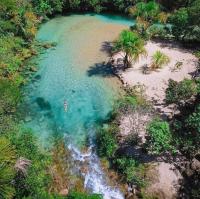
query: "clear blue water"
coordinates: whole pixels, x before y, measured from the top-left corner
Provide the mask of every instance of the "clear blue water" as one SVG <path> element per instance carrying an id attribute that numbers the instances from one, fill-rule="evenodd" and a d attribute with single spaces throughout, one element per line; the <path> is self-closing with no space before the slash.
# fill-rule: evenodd
<path id="1" fill-rule="evenodd" d="M 48 136 L 55 132 L 61 132 L 65 133 L 71 137 L 73 143 L 82 143 L 88 135 L 89 129 L 93 127 L 98 121 L 105 120 L 112 109 L 114 101 L 119 97 L 120 85 L 116 78 L 110 74 L 106 75 L 104 71 L 92 70 L 92 75 L 88 73 L 90 67 L 96 68 L 96 63 L 100 64 L 107 59 L 107 54 L 101 51 L 101 46 L 103 42 L 113 40 L 112 34 L 117 35 L 123 28 L 127 28 L 133 22 L 121 16 L 99 15 L 92 15 L 88 14 L 84 15 L 73 15 L 65 17 L 57 17 L 42 25 L 36 38 L 41 41 L 53 42 L 57 42 L 57 46 L 53 49 L 48 49 L 45 53 L 40 55 L 38 59 L 39 70 L 36 74 L 34 83 L 29 86 L 30 95 L 26 98 L 30 109 L 27 113 L 32 119 L 27 123 L 34 131 L 38 132 L 40 138 L 45 141 Z M 68 106 L 67 112 L 64 111 L 64 102 L 66 99 Z"/>

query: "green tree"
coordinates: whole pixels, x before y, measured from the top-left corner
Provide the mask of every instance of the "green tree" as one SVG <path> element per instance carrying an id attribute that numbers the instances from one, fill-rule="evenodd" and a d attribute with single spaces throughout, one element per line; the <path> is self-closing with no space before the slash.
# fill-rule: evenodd
<path id="1" fill-rule="evenodd" d="M 160 68 L 165 65 L 169 63 L 170 61 L 169 57 L 165 55 L 165 54 L 160 51 L 156 51 L 154 55 L 152 57 L 152 62 L 151 67 L 152 69 L 156 69 Z"/>
<path id="2" fill-rule="evenodd" d="M 115 40 L 114 47 L 114 51 L 121 51 L 125 53 L 124 58 L 124 67 L 125 69 L 131 66 L 131 62 L 132 60 L 136 61 L 139 59 L 140 55 L 145 55 L 146 53 L 145 47 L 144 46 L 144 42 L 139 36 L 136 32 L 134 32 L 127 30 L 123 30 L 125 31 L 122 31 L 116 42 Z"/>

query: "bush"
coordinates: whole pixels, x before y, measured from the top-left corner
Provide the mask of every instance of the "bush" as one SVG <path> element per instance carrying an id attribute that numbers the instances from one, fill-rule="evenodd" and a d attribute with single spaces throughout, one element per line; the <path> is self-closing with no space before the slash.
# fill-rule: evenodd
<path id="1" fill-rule="evenodd" d="M 173 81 L 175 80 L 170 79 L 169 81 L 168 88 L 166 90 L 166 103 L 169 104 L 173 103 L 177 103 L 181 100 L 187 100 L 193 96 L 193 95 L 197 94 L 197 87 L 194 81 L 193 80 L 185 79 L 183 81 L 179 82 Z"/>
<path id="2" fill-rule="evenodd" d="M 122 158 L 118 158 L 113 161 L 116 168 L 120 174 L 121 174 L 125 177 L 125 181 L 127 182 L 131 182 L 138 185 L 138 186 L 143 187 L 146 185 L 145 180 L 144 178 L 146 169 L 144 165 L 141 164 L 136 160 L 132 158 L 128 157 L 124 157 Z"/>
<path id="3" fill-rule="evenodd" d="M 186 127 L 189 128 L 190 133 L 191 131 L 192 136 L 195 136 L 197 140 L 197 136 L 198 137 L 200 142 L 200 105 L 198 105 L 194 112 L 187 118 L 189 119 L 186 119 Z"/>
<path id="4" fill-rule="evenodd" d="M 165 26 L 163 25 L 162 25 L 155 24 L 151 26 L 147 29 L 147 33 L 149 37 L 150 38 L 165 38 L 167 37 L 169 32 Z"/>
<path id="5" fill-rule="evenodd" d="M 157 154 L 170 150 L 173 148 L 171 144 L 172 142 L 172 137 L 168 123 L 160 120 L 159 119 L 155 119 L 149 124 L 147 128 L 148 136 L 149 136 L 146 143 L 147 149 L 148 150 L 152 153 Z"/>
<path id="6" fill-rule="evenodd" d="M 98 132 L 97 137 L 98 154 L 102 157 L 104 157 L 111 158 L 114 154 L 118 147 L 117 140 L 114 133 L 118 132 L 117 131 L 117 128 L 114 126 L 113 128 L 112 126 L 107 129 L 103 129 L 103 128 Z"/>

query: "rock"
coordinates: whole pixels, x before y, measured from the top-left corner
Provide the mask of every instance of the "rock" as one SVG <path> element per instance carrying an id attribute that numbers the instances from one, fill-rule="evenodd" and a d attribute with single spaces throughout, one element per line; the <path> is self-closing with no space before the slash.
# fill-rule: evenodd
<path id="1" fill-rule="evenodd" d="M 30 69 L 31 72 L 37 72 L 37 68 L 33 66 L 31 66 Z"/>
<path id="2" fill-rule="evenodd" d="M 29 122 L 33 119 L 29 116 L 25 117 L 25 122 Z"/>
<path id="3" fill-rule="evenodd" d="M 59 195 L 63 196 L 67 196 L 69 192 L 67 188 L 66 189 L 62 189 L 59 193 Z"/>
<path id="4" fill-rule="evenodd" d="M 200 161 L 195 158 L 192 160 L 191 167 L 191 169 L 195 171 L 200 172 Z"/>

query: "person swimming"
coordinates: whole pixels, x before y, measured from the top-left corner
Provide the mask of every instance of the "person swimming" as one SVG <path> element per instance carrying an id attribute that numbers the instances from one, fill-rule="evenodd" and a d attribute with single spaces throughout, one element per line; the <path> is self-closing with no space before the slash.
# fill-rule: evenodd
<path id="1" fill-rule="evenodd" d="M 67 112 L 67 108 L 68 104 L 67 106 L 67 102 L 68 101 L 64 100 L 64 111 Z"/>

